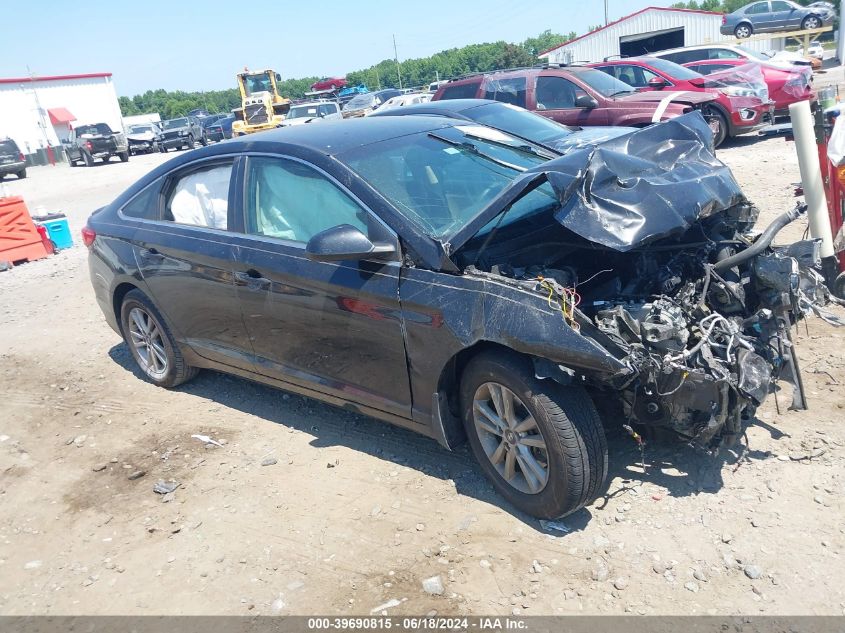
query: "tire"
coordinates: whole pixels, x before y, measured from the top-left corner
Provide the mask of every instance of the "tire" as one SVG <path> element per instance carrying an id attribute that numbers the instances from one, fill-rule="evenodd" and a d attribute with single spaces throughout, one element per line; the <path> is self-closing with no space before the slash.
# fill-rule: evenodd
<path id="1" fill-rule="evenodd" d="M 149 299 L 141 291 L 136 289 L 127 293 L 121 306 L 121 332 L 136 364 L 147 380 L 160 387 L 171 388 L 190 380 L 198 373 L 197 369 L 189 366 L 186 362 L 163 318 Z"/>
<path id="2" fill-rule="evenodd" d="M 525 357 L 502 352 L 485 352 L 472 359 L 463 373 L 460 390 L 463 421 L 471 448 L 483 471 L 499 493 L 518 509 L 535 517 L 549 519 L 561 517 L 577 511 L 598 495 L 607 475 L 607 445 L 603 427 L 595 406 L 581 386 L 564 387 L 548 379 L 542 381 L 536 378 L 531 361 Z M 498 408 L 494 394 L 498 390 L 500 403 L 507 399 L 506 392 L 512 395 L 511 422 L 502 434 L 492 433 L 479 426 L 478 421 L 490 428 L 503 429 L 481 413 L 481 405 L 495 414 Z M 530 472 L 541 472 L 545 461 L 545 481 Z M 510 460 L 510 480 L 506 477 Z M 513 431 L 522 426 L 522 432 Z"/>
<path id="3" fill-rule="evenodd" d="M 129 151 L 125 151 L 118 154 L 119 158 L 120 158 L 121 162 L 128 162 L 129 160 Z"/>
<path id="4" fill-rule="evenodd" d="M 86 167 L 91 167 L 94 165 L 94 161 L 93 157 L 89 154 L 85 152 L 81 152 L 82 158 L 84 163 Z"/>
<path id="5" fill-rule="evenodd" d="M 20 179 L 25 179 L 27 176 L 26 168 L 25 168 L 18 172 L 17 173 L 17 178 Z"/>
<path id="6" fill-rule="evenodd" d="M 841 272 L 837 277 L 834 282 L 833 289 L 833 294 L 839 298 L 845 300 L 845 272 Z"/>
<path id="7" fill-rule="evenodd" d="M 804 18 L 801 24 L 801 30 L 817 29 L 822 27 L 822 23 L 820 19 L 816 16 L 811 15 Z"/>
<path id="8" fill-rule="evenodd" d="M 194 138 L 192 135 L 188 135 L 187 143 L 185 147 L 186 149 L 190 150 L 194 148 Z"/>
<path id="9" fill-rule="evenodd" d="M 162 153 L 167 153 L 167 148 L 163 145 L 159 145 L 159 151 Z"/>
<path id="10" fill-rule="evenodd" d="M 208 141 L 206 135 L 204 134 L 203 133 L 200 139 L 200 144 L 204 147 L 208 145 Z"/>
<path id="11" fill-rule="evenodd" d="M 718 148 L 726 139 L 728 136 L 728 125 L 726 117 L 718 109 L 711 107 L 706 110 L 706 116 L 709 124 L 714 133 L 714 148 Z"/>
<path id="12" fill-rule="evenodd" d="M 750 37 L 753 33 L 753 28 L 751 24 L 747 23 L 741 23 L 734 28 L 734 34 L 737 39 L 744 39 Z"/>
<path id="13" fill-rule="evenodd" d="M 103 163 L 108 163 L 110 160 L 111 156 L 109 155 L 106 156 L 102 158 L 102 160 Z"/>

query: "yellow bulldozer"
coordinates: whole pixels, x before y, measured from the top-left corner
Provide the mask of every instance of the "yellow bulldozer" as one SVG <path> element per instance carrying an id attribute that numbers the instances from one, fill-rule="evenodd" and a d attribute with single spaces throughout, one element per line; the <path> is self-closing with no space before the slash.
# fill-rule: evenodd
<path id="1" fill-rule="evenodd" d="M 235 117 L 232 127 L 232 136 L 237 136 L 278 128 L 291 108 L 291 100 L 280 95 L 278 88 L 281 78 L 279 74 L 270 69 L 251 71 L 245 68 L 243 72 L 236 74 L 241 97 L 241 107 L 232 111 Z"/>

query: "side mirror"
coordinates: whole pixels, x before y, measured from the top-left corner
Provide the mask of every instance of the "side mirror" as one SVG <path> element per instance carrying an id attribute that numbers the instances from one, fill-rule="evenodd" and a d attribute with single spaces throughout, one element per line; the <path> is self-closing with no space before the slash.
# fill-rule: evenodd
<path id="1" fill-rule="evenodd" d="M 575 108 L 582 108 L 591 109 L 598 106 L 597 100 L 591 96 L 587 94 L 581 94 L 575 97 Z"/>
<path id="2" fill-rule="evenodd" d="M 327 229 L 313 236 L 306 245 L 306 255 L 310 260 L 325 262 L 368 259 L 387 260 L 393 259 L 396 252 L 392 244 L 374 243 L 358 229 L 348 224 L 344 224 Z"/>
<path id="3" fill-rule="evenodd" d="M 655 90 L 661 90 L 669 84 L 661 77 L 657 76 L 650 79 L 647 83 L 648 87 Z"/>
<path id="4" fill-rule="evenodd" d="M 275 73 L 275 78 L 277 82 L 281 82 L 281 77 L 280 73 Z"/>

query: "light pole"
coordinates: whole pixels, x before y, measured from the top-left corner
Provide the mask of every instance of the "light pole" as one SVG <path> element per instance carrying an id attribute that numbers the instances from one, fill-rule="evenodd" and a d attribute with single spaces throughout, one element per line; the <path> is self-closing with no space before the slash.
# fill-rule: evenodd
<path id="1" fill-rule="evenodd" d="M 394 56 L 397 68 L 397 72 L 399 84 L 399 89 L 402 90 L 402 84 L 401 69 L 400 64 L 398 60 L 398 56 L 395 37 L 395 33 L 393 36 Z"/>

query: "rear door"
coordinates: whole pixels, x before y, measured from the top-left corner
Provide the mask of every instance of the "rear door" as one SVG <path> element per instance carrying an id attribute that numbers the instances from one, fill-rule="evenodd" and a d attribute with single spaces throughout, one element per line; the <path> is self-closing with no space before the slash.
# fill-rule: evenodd
<path id="1" fill-rule="evenodd" d="M 637 89 L 651 89 L 648 84 L 650 80 L 658 77 L 664 80 L 670 87 L 674 84 L 666 77 L 641 66 L 630 64 L 610 64 L 608 65 L 596 66 L 596 68 Z"/>
<path id="2" fill-rule="evenodd" d="M 531 109 L 560 123 L 572 126 L 599 126 L 608 124 L 608 114 L 600 100 L 595 108 L 576 107 L 576 99 L 580 96 L 593 96 L 582 87 L 566 78 L 554 75 L 541 75 L 536 77 L 536 81 L 533 92 L 533 101 Z"/>
<path id="3" fill-rule="evenodd" d="M 335 225 L 350 224 L 368 235 L 372 240 L 396 242 L 396 236 L 344 187 L 320 169 L 294 158 L 255 155 L 248 157 L 245 170 L 244 220 L 242 230 L 237 237 L 237 260 L 234 271 L 238 298 L 255 353 L 255 365 L 260 373 L 292 384 L 409 419 L 411 404 L 401 313 L 398 297 L 400 262 L 354 261 L 318 262 L 307 259 L 304 248 L 312 236 Z"/>
<path id="4" fill-rule="evenodd" d="M 180 339 L 184 341 L 199 355 L 212 361 L 246 369 L 253 369 L 252 351 L 237 301 L 233 274 L 234 250 L 228 230 L 233 192 L 234 157 L 218 157 L 189 164 L 163 180 L 152 190 L 149 204 L 158 205 L 157 220 L 140 222 L 133 241 L 137 264 L 153 300 Z"/>

